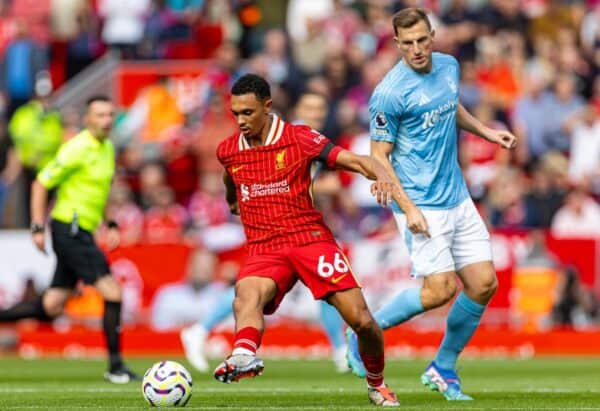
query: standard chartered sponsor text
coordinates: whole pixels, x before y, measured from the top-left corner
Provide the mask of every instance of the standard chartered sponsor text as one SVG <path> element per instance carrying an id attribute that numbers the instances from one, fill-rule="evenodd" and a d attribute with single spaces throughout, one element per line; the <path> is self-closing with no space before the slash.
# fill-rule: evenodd
<path id="1" fill-rule="evenodd" d="M 280 181 L 264 184 L 256 183 L 251 185 L 250 196 L 253 197 L 259 197 L 268 195 L 272 195 L 285 193 L 291 191 L 287 180 L 280 180 Z"/>

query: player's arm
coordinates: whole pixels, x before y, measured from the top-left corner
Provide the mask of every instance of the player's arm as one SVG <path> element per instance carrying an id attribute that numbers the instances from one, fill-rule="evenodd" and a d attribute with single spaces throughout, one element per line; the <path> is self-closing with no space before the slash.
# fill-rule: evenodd
<path id="1" fill-rule="evenodd" d="M 375 159 L 364 155 L 360 155 L 341 148 L 335 159 L 335 167 L 360 174 L 371 180 L 376 180 L 372 187 L 372 193 L 377 197 L 377 202 L 383 206 L 387 206 L 393 196 L 395 188 L 391 174 Z"/>
<path id="2" fill-rule="evenodd" d="M 495 143 L 507 149 L 513 149 L 516 145 L 517 139 L 513 134 L 506 130 L 495 130 L 486 126 L 468 112 L 462 104 L 458 104 L 457 113 L 457 124 L 459 128 L 466 131 L 481 137 L 493 143 Z"/>
<path id="3" fill-rule="evenodd" d="M 423 233 L 429 237 L 428 226 L 424 216 L 421 211 L 407 195 L 390 162 L 389 157 L 393 147 L 393 143 L 385 141 L 381 141 L 371 140 L 371 155 L 392 177 L 395 188 L 393 198 L 401 209 L 407 216 L 407 225 L 410 231 L 414 233 Z"/>
<path id="4" fill-rule="evenodd" d="M 238 202 L 236 192 L 236 188 L 232 178 L 227 172 L 224 172 L 223 177 L 223 181 L 226 188 L 226 200 L 229 206 L 230 212 L 235 215 L 239 215 L 240 214 Z"/>
<path id="5" fill-rule="evenodd" d="M 46 254 L 44 233 L 45 211 L 47 207 L 48 189 L 36 179 L 32 184 L 31 189 L 31 202 L 30 206 L 31 220 L 31 229 L 32 239 L 36 247 L 41 251 Z"/>
<path id="6" fill-rule="evenodd" d="M 31 232 L 35 246 L 41 251 L 45 253 L 44 235 L 45 221 L 45 214 L 47 207 L 48 191 L 62 183 L 69 175 L 80 167 L 86 160 L 86 148 L 77 144 L 74 139 L 62 145 L 56 155 L 38 174 L 34 182 L 32 183 L 30 208 L 31 216 Z"/>

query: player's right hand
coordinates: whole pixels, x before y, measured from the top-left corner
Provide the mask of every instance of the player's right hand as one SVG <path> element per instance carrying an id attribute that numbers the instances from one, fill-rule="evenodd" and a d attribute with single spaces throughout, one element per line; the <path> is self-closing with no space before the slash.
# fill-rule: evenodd
<path id="1" fill-rule="evenodd" d="M 407 222 L 407 226 L 413 234 L 423 234 L 430 238 L 431 236 L 428 230 L 428 225 L 426 220 L 421 210 L 417 207 L 412 207 L 406 211 Z"/>
<path id="2" fill-rule="evenodd" d="M 395 189 L 393 182 L 389 181 L 377 181 L 371 184 L 371 194 L 375 197 L 377 202 L 383 207 L 387 207 L 391 202 L 393 197 L 394 187 Z"/>
<path id="3" fill-rule="evenodd" d="M 32 239 L 36 248 L 42 252 L 42 253 L 47 254 L 45 247 L 45 236 L 44 232 L 39 232 L 37 233 L 33 233 L 32 235 Z"/>

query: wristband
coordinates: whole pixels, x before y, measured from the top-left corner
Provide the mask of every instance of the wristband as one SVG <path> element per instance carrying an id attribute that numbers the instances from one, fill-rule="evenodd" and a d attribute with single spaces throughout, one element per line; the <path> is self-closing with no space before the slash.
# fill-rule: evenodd
<path id="1" fill-rule="evenodd" d="M 30 230 L 32 234 L 42 233 L 45 231 L 45 227 L 44 224 L 32 223 L 30 227 Z"/>

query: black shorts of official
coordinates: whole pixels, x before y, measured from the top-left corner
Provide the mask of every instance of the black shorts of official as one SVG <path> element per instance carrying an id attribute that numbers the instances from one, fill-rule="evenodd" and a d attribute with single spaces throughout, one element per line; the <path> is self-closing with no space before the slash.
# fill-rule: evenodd
<path id="1" fill-rule="evenodd" d="M 61 222 L 53 219 L 50 223 L 53 247 L 57 260 L 55 272 L 50 287 L 65 288 L 73 289 L 80 279 L 87 284 L 94 284 L 101 277 L 109 274 L 109 265 L 105 256 L 102 251 L 98 248 L 91 233 L 75 225 Z"/>

